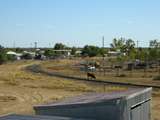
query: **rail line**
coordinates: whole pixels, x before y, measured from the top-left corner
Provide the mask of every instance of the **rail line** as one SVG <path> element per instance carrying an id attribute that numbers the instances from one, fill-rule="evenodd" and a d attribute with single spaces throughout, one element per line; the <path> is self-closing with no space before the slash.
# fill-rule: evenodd
<path id="1" fill-rule="evenodd" d="M 64 75 L 60 73 L 46 71 L 42 69 L 40 65 L 29 65 L 31 66 L 27 66 L 25 69 L 28 71 L 35 73 L 39 73 L 51 76 L 59 77 L 62 78 L 76 80 L 80 81 L 93 82 L 91 83 L 105 84 L 103 85 L 108 84 L 112 85 L 125 86 L 140 87 L 147 87 L 158 88 L 159 90 L 160 86 L 156 85 L 146 85 L 142 84 L 126 83 L 119 82 L 105 81 L 100 79 L 92 80 L 86 79 L 88 78 L 77 77 Z"/>

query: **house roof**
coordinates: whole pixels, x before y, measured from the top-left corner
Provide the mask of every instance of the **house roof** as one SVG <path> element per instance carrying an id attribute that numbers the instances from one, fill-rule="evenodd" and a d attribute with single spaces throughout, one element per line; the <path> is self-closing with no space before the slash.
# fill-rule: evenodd
<path id="1" fill-rule="evenodd" d="M 7 54 L 10 55 L 16 55 L 17 53 L 12 51 L 8 51 Z"/>
<path id="2" fill-rule="evenodd" d="M 22 56 L 22 54 L 21 53 L 17 53 L 12 51 L 9 51 L 5 54 L 9 55 Z"/>

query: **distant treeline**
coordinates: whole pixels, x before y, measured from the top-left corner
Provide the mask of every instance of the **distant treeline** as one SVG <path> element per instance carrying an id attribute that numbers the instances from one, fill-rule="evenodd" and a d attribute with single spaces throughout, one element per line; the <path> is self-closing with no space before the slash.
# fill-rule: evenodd
<path id="1" fill-rule="evenodd" d="M 141 47 L 137 47 L 134 41 L 135 40 L 130 39 L 120 38 L 114 38 L 112 43 L 110 44 L 110 48 L 104 48 L 92 45 L 86 45 L 82 48 L 73 47 L 69 47 L 66 45 L 62 43 L 57 43 L 52 47 L 54 48 L 40 48 L 40 51 L 43 51 L 43 53 L 38 51 L 37 53 L 36 49 L 38 48 L 4 48 L 4 47 L 0 45 L 0 63 L 4 63 L 6 61 L 10 60 L 14 60 L 13 56 L 9 55 L 6 54 L 7 51 L 13 51 L 17 53 L 23 53 L 24 51 L 35 52 L 35 54 L 42 54 L 48 58 L 53 58 L 53 56 L 57 56 L 62 55 L 65 53 L 65 50 L 68 51 L 66 50 L 70 51 L 70 55 L 73 56 L 85 57 L 106 56 L 108 52 L 108 51 L 112 51 L 121 53 L 120 55 L 116 56 L 118 61 L 125 61 L 139 59 L 143 61 L 148 61 L 160 59 L 160 42 L 157 41 L 159 40 L 151 40 L 149 46 L 145 48 Z M 62 50 L 63 51 L 58 51 L 58 50 Z"/>

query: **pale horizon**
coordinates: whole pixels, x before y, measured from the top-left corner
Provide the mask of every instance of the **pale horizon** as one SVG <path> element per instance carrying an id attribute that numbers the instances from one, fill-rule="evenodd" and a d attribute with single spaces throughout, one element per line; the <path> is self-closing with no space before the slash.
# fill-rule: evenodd
<path id="1" fill-rule="evenodd" d="M 72 0 L 26 0 L 0 0 L 0 13 L 1 17 L 0 22 L 0 45 L 7 47 L 34 47 L 34 42 L 38 42 L 38 47 L 53 47 L 55 43 L 63 43 L 69 46 L 83 47 L 85 45 L 95 45 L 101 47 L 102 45 L 102 36 L 106 37 L 105 38 L 105 47 L 109 47 L 110 43 L 112 42 L 113 38 L 118 38 L 123 37 L 127 39 L 130 38 L 136 42 L 138 39 L 140 47 L 146 47 L 149 45 L 149 41 L 155 39 L 160 39 L 160 23 L 159 25 L 160 18 L 159 14 L 160 8 L 160 1 L 156 0 L 152 1 L 141 0 L 141 1 L 136 0 L 132 1 L 124 0 L 119 1 L 113 0 L 82 0 L 78 1 Z"/>

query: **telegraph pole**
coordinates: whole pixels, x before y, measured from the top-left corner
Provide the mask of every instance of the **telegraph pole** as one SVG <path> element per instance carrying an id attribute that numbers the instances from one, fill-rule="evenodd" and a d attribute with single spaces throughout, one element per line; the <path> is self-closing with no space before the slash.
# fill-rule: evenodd
<path id="1" fill-rule="evenodd" d="M 102 38 L 102 44 L 103 56 L 103 63 L 104 61 L 104 35 Z"/>
<path id="2" fill-rule="evenodd" d="M 137 59 L 139 59 L 139 48 L 138 50 L 139 45 L 139 41 L 137 39 Z"/>
<path id="3" fill-rule="evenodd" d="M 15 41 L 13 41 L 13 48 L 15 48 Z"/>
<path id="4" fill-rule="evenodd" d="M 103 58 L 103 66 L 104 74 L 105 76 L 105 72 L 104 63 L 104 35 L 102 38 L 102 46 Z"/>
<path id="5" fill-rule="evenodd" d="M 35 49 L 37 49 L 37 42 L 33 43 L 35 44 Z"/>

